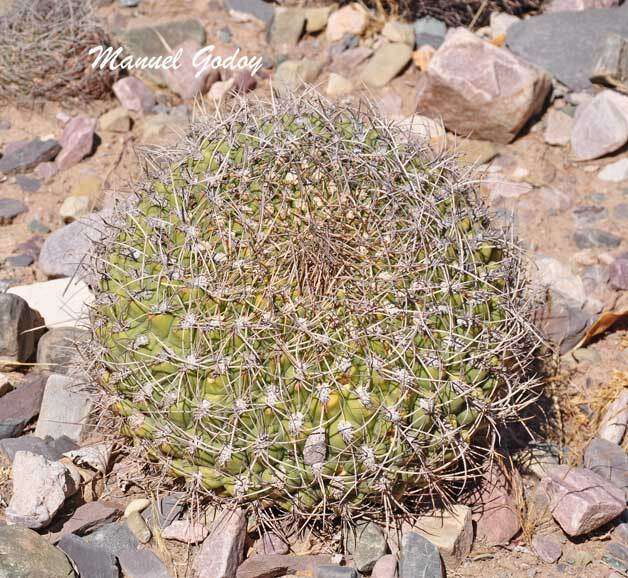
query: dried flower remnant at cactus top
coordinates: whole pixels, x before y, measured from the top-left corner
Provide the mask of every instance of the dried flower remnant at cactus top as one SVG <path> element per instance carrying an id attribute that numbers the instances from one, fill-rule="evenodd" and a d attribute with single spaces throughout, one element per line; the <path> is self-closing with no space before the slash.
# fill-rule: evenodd
<path id="1" fill-rule="evenodd" d="M 152 151 L 146 176 L 131 206 L 121 206 L 92 262 L 101 279 L 93 314 L 92 373 L 105 390 L 111 407 L 124 417 L 123 432 L 153 460 L 162 462 L 173 475 L 217 498 L 318 520 L 356 517 L 380 518 L 412 509 L 427 496 L 446 496 L 451 483 L 470 476 L 493 445 L 496 428 L 529 402 L 535 379 L 528 376 L 538 338 L 527 319 L 530 311 L 517 243 L 492 227 L 471 182 L 463 178 L 450 157 L 435 158 L 416 143 L 402 144 L 394 130 L 369 109 L 359 112 L 311 96 L 269 104 L 239 104 L 229 119 L 200 121 L 175 150 Z"/>

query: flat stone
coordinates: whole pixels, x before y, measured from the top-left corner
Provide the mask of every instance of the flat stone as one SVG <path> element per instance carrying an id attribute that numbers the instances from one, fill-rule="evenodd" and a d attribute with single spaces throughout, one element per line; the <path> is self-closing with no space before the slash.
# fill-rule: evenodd
<path id="1" fill-rule="evenodd" d="M 0 578 L 72 578 L 77 576 L 65 554 L 50 544 L 41 536 L 32 530 L 18 526 L 0 526 Z"/>
<path id="2" fill-rule="evenodd" d="M 359 3 L 352 3 L 344 6 L 330 15 L 327 24 L 326 34 L 328 42 L 335 42 L 341 40 L 345 34 L 351 34 L 359 37 L 365 31 L 369 18 L 368 12 Z"/>
<path id="3" fill-rule="evenodd" d="M 447 27 L 445 23 L 431 16 L 425 16 L 415 21 L 413 27 L 414 27 L 416 43 L 418 45 L 428 44 L 435 48 L 439 48 L 445 40 L 445 36 L 447 32 Z"/>
<path id="4" fill-rule="evenodd" d="M 85 537 L 85 541 L 93 545 L 104 549 L 118 558 L 122 552 L 129 550 L 136 550 L 139 544 L 138 540 L 125 523 L 110 523 L 99 528 Z"/>
<path id="5" fill-rule="evenodd" d="M 35 178 L 30 177 L 23 175 L 16 175 L 15 179 L 17 184 L 23 192 L 32 193 L 37 192 L 41 187 L 41 181 Z"/>
<path id="6" fill-rule="evenodd" d="M 48 525 L 63 505 L 67 497 L 72 495 L 78 490 L 81 476 L 73 477 L 72 472 L 61 463 L 48 460 L 43 456 L 22 451 L 16 453 L 12 466 L 13 493 L 5 514 L 8 522 L 36 529 Z"/>
<path id="7" fill-rule="evenodd" d="M 347 536 L 346 543 L 347 549 L 353 556 L 354 563 L 357 570 L 362 573 L 370 573 L 376 562 L 388 551 L 386 538 L 382 529 L 376 523 L 368 523 L 357 526 L 354 531 Z"/>
<path id="8" fill-rule="evenodd" d="M 465 29 L 459 28 L 449 34 L 443 44 L 432 57 L 426 72 L 419 79 L 417 95 L 417 113 L 436 118 L 442 117 L 445 126 L 450 130 L 466 137 L 470 136 L 502 143 L 511 142 L 532 116 L 540 111 L 550 90 L 550 79 L 544 72 L 536 69 L 519 59 L 508 51 L 488 43 Z M 506 84 L 499 79 L 505 77 L 509 79 Z"/>
<path id="9" fill-rule="evenodd" d="M 618 445 L 622 443 L 628 424 L 628 389 L 623 389 L 618 396 L 607 408 L 602 419 L 598 433 L 598 437 Z"/>
<path id="10" fill-rule="evenodd" d="M 12 391 L 4 395 L 0 404 L 0 439 L 14 437 L 20 434 L 26 426 L 39 412 L 42 401 L 46 378 L 45 376 L 35 374 L 31 374 L 19 386 Z"/>
<path id="11" fill-rule="evenodd" d="M 591 86 L 589 78 L 594 65 L 598 49 L 609 33 L 616 33 L 627 37 L 628 27 L 628 10 L 622 8 L 550 13 L 530 17 L 513 24 L 507 31 L 506 45 L 515 53 L 527 61 L 548 71 L 564 84 L 574 91 L 586 89 Z"/>
<path id="12" fill-rule="evenodd" d="M 388 20 L 381 32 L 383 36 L 393 43 L 400 43 L 407 44 L 410 48 L 414 48 L 415 44 L 415 34 L 414 27 L 410 24 L 409 24 L 395 20 Z"/>
<path id="13" fill-rule="evenodd" d="M 189 544 L 195 544 L 203 541 L 207 536 L 209 532 L 206 526 L 199 522 L 195 522 L 189 519 L 183 520 L 175 520 L 167 527 L 163 531 L 161 535 L 163 539 L 175 540 Z"/>
<path id="14" fill-rule="evenodd" d="M 383 87 L 400 73 L 410 61 L 412 57 L 412 50 L 407 44 L 397 43 L 391 43 L 382 46 L 377 49 L 360 74 L 360 79 L 369 86 L 374 87 Z"/>
<path id="15" fill-rule="evenodd" d="M 430 541 L 422 536 L 414 532 L 407 532 L 403 536 L 398 567 L 399 578 L 444 578 L 444 572 L 439 551 L 435 545 Z"/>
<path id="16" fill-rule="evenodd" d="M 244 557 L 244 544 L 246 536 L 246 518 L 242 510 L 237 509 L 220 513 L 213 523 L 208 537 L 202 544 L 193 562 L 193 567 L 199 578 L 233 578 Z"/>
<path id="17" fill-rule="evenodd" d="M 272 578 L 280 576 L 296 574 L 310 576 L 314 576 L 320 566 L 329 564 L 331 560 L 330 556 L 326 555 L 308 555 L 298 556 L 274 554 L 270 555 L 259 555 L 251 556 L 244 561 L 237 569 L 236 578 Z"/>
<path id="18" fill-rule="evenodd" d="M 582 279 L 571 270 L 570 266 L 552 257 L 541 255 L 536 255 L 534 259 L 536 270 L 534 273 L 534 278 L 542 287 L 551 288 L 565 296 L 570 300 L 582 306 L 585 302 L 587 297 Z"/>
<path id="19" fill-rule="evenodd" d="M 379 559 L 376 563 L 371 574 L 371 578 L 397 578 L 397 560 L 395 556 L 391 554 L 388 554 Z"/>
<path id="20" fill-rule="evenodd" d="M 39 340 L 37 350 L 37 363 L 42 365 L 47 370 L 55 373 L 66 374 L 75 366 L 79 357 L 78 346 L 88 339 L 89 333 L 87 330 L 71 327 L 62 327 L 60 328 L 53 328 L 46 332 Z"/>
<path id="21" fill-rule="evenodd" d="M 42 162 L 34 169 L 33 174 L 38 178 L 46 182 L 50 181 L 58 172 L 58 168 L 57 168 L 55 163 L 51 161 L 46 162 Z"/>
<path id="22" fill-rule="evenodd" d="M 118 555 L 118 559 L 123 572 L 127 578 L 172 578 L 164 564 L 154 553 L 149 550 L 125 550 Z"/>
<path id="23" fill-rule="evenodd" d="M 61 539 L 57 547 L 64 552 L 73 561 L 81 576 L 99 578 L 119 578 L 119 573 L 116 557 L 105 550 L 87 543 L 80 537 L 72 534 L 68 534 Z"/>
<path id="24" fill-rule="evenodd" d="M 543 137 L 546 143 L 550 145 L 565 146 L 569 144 L 574 123 L 574 118 L 558 109 L 550 108 L 546 116 L 546 124 Z"/>
<path id="25" fill-rule="evenodd" d="M 571 350 L 580 340 L 586 329 L 592 321 L 592 315 L 583 309 L 581 304 L 571 300 L 559 292 L 552 290 L 550 299 L 540 321 L 540 326 L 547 339 L 553 342 L 558 346 L 561 355 Z"/>
<path id="26" fill-rule="evenodd" d="M 49 533 L 47 537 L 51 543 L 56 543 L 65 536 L 73 534 L 81 535 L 93 531 L 98 528 L 115 520 L 120 515 L 120 510 L 116 505 L 98 500 L 93 502 L 87 502 L 78 507 L 67 520 L 65 520 L 60 530 Z"/>
<path id="27" fill-rule="evenodd" d="M 572 211 L 576 227 L 583 227 L 594 223 L 607 217 L 608 212 L 605 207 L 594 205 L 582 205 L 574 208 Z"/>
<path id="28" fill-rule="evenodd" d="M 294 91 L 306 83 L 311 83 L 315 81 L 319 74 L 322 68 L 322 64 L 313 60 L 305 59 L 300 60 L 286 60 L 280 64 L 275 73 L 273 86 L 278 92 L 287 91 Z"/>
<path id="29" fill-rule="evenodd" d="M 354 568 L 337 566 L 329 565 L 318 566 L 315 576 L 317 578 L 358 578 L 358 574 Z"/>
<path id="30" fill-rule="evenodd" d="M 20 451 L 27 451 L 33 454 L 40 455 L 51 461 L 61 459 L 62 453 L 47 440 L 42 439 L 35 436 L 23 436 L 21 437 L 0 439 L 0 454 L 4 455 L 12 463 L 16 453 Z"/>
<path id="31" fill-rule="evenodd" d="M 154 529 L 158 528 L 163 529 L 170 525 L 176 519 L 177 519 L 183 510 L 185 500 L 184 496 L 175 493 L 164 496 L 158 499 L 155 505 L 145 509 L 143 512 L 143 516 L 149 527 Z"/>
<path id="32" fill-rule="evenodd" d="M 99 117 L 99 126 L 101 130 L 109 132 L 124 133 L 129 131 L 131 127 L 131 119 L 126 109 L 122 105 L 108 111 Z"/>
<path id="33" fill-rule="evenodd" d="M 541 482 L 541 489 L 549 498 L 551 514 L 565 532 L 571 536 L 577 536 L 589 533 L 618 517 L 623 511 L 625 507 L 625 499 L 624 492 L 594 472 L 583 468 L 571 468 L 567 466 L 555 466 Z"/>
<path id="34" fill-rule="evenodd" d="M 13 221 L 13 219 L 19 215 L 28 211 L 28 207 L 22 202 L 16 199 L 6 198 L 0 198 L 0 225 L 9 224 Z"/>
<path id="35" fill-rule="evenodd" d="M 536 534 L 532 540 L 532 548 L 540 559 L 544 562 L 551 564 L 557 562 L 560 558 L 562 554 L 562 547 L 560 542 L 554 535 L 548 535 Z"/>
<path id="36" fill-rule="evenodd" d="M 11 287 L 7 293 L 17 295 L 26 300 L 30 307 L 40 313 L 46 326 L 53 327 L 75 327 L 86 322 L 88 318 L 88 307 L 93 300 L 93 295 L 86 283 L 80 280 L 73 280 L 62 278 L 49 281 Z"/>
<path id="37" fill-rule="evenodd" d="M 628 456 L 624 450 L 619 445 L 600 438 L 594 438 L 588 445 L 585 451 L 583 465 L 617 486 L 619 488 L 623 489 L 628 498 Z"/>
<path id="38" fill-rule="evenodd" d="M 151 530 L 149 529 L 140 512 L 135 511 L 124 517 L 127 525 L 131 531 L 136 537 L 141 544 L 145 544 L 149 542 L 152 536 Z"/>
<path id="39" fill-rule="evenodd" d="M 627 42 L 620 34 L 610 33 L 606 37 L 601 45 L 598 49 L 590 77 L 593 83 L 608 85 L 615 87 L 625 92 L 628 81 L 628 71 Z"/>
<path id="40" fill-rule="evenodd" d="M 7 267 L 20 268 L 29 267 L 34 262 L 34 258 L 30 255 L 26 254 L 19 254 L 10 256 L 5 259 L 5 263 Z"/>
<path id="41" fill-rule="evenodd" d="M 40 163 L 53 160 L 57 155 L 61 149 L 61 145 L 54 139 L 43 140 L 36 138 L 10 153 L 6 151 L 0 160 L 0 172 L 7 175 L 26 172 L 34 168 Z"/>
<path id="42" fill-rule="evenodd" d="M 51 374 L 47 381 L 35 433 L 39 437 L 50 436 L 54 438 L 65 436 L 78 443 L 81 437 L 88 417 L 91 410 L 91 398 L 80 386 L 78 382 L 64 375 L 58 374 Z"/>
<path id="43" fill-rule="evenodd" d="M 299 8 L 283 8 L 281 7 L 275 10 L 275 15 L 270 30 L 270 45 L 281 52 L 285 52 L 296 46 L 304 30 L 306 22 L 305 12 Z"/>
<path id="44" fill-rule="evenodd" d="M 254 545 L 254 550 L 259 554 L 267 555 L 278 554 L 287 554 L 289 551 L 289 547 L 285 539 L 281 538 L 277 533 L 270 531 L 262 533 L 261 537 L 257 539 Z"/>
<path id="45" fill-rule="evenodd" d="M 61 144 L 62 148 L 55 160 L 58 170 L 66 170 L 79 163 L 80 161 L 91 153 L 94 146 L 94 140 L 96 124 L 96 120 L 85 116 L 78 116 L 71 119 L 65 127 L 63 133 L 61 140 Z"/>
<path id="46" fill-rule="evenodd" d="M 598 174 L 598 179 L 609 182 L 621 182 L 628 179 L 628 158 L 624 158 L 605 166 Z"/>
<path id="47" fill-rule="evenodd" d="M 240 20 L 252 19 L 258 21 L 263 27 L 269 27 L 273 19 L 275 10 L 273 5 L 267 2 L 260 0 L 225 0 L 225 7 L 232 16 Z"/>
<path id="48" fill-rule="evenodd" d="M 0 293 L 0 360 L 4 371 L 9 370 L 13 367 L 28 361 L 34 352 L 39 338 L 42 334 L 44 321 L 38 311 L 29 306 L 26 300 L 16 295 L 8 293 Z"/>
<path id="49" fill-rule="evenodd" d="M 621 544 L 611 542 L 606 545 L 606 550 L 601 561 L 609 567 L 618 571 L 620 576 L 626 576 L 628 573 L 628 548 Z M 608 577 L 613 578 L 612 575 Z"/>
<path id="50" fill-rule="evenodd" d="M 573 236 L 575 243 L 579 249 L 598 248 L 598 247 L 613 248 L 617 247 L 622 243 L 622 238 L 612 233 L 595 228 L 585 228 L 575 232 Z"/>
<path id="51" fill-rule="evenodd" d="M 140 113 L 146 113 L 150 112 L 154 109 L 156 102 L 154 94 L 142 80 L 132 76 L 129 76 L 116 81 L 112 87 L 112 90 L 124 109 Z"/>

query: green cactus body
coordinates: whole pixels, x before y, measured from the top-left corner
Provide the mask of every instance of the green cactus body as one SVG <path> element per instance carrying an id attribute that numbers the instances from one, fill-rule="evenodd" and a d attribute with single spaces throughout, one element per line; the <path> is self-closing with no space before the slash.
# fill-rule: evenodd
<path id="1" fill-rule="evenodd" d="M 123 431 L 177 475 L 216 495 L 311 515 L 334 511 L 381 510 L 384 502 L 411 500 L 440 484 L 461 461 L 471 461 L 504 418 L 513 416 L 529 385 L 523 376 L 531 342 L 522 282 L 518 281 L 519 255 L 513 242 L 491 227 L 471 184 L 462 180 L 451 160 L 431 157 L 414 143 L 402 144 L 392 128 L 374 117 L 307 101 L 287 104 L 281 113 L 246 107 L 215 127 L 196 126 L 179 151 L 159 160 L 130 207 L 120 208 L 93 260 L 100 279 L 92 318 L 97 375 L 116 412 L 125 417 Z"/>

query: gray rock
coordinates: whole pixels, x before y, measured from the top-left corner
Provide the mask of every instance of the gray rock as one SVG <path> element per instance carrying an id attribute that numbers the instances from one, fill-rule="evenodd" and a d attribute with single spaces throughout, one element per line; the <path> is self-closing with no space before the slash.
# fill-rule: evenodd
<path id="1" fill-rule="evenodd" d="M 591 315 L 582 309 L 582 305 L 552 289 L 550 301 L 546 304 L 546 309 L 541 322 L 541 328 L 547 338 L 559 346 L 559 350 L 562 355 L 572 349 L 580 340 L 586 329 L 592 320 Z"/>
<path id="2" fill-rule="evenodd" d="M 622 522 L 617 526 L 613 532 L 613 538 L 619 541 L 624 544 L 628 545 L 628 522 Z"/>
<path id="3" fill-rule="evenodd" d="M 296 46 L 304 30 L 306 20 L 304 11 L 297 8 L 293 8 L 276 12 L 270 30 L 270 43 L 276 50 L 285 51 Z"/>
<path id="4" fill-rule="evenodd" d="M 32 374 L 14 390 L 4 395 L 0 404 L 0 439 L 14 437 L 20 434 L 24 428 L 39 412 L 42 401 L 45 385 L 46 377 L 41 375 Z"/>
<path id="5" fill-rule="evenodd" d="M 226 0 L 225 7 L 229 12 L 233 12 L 242 15 L 246 15 L 259 21 L 268 27 L 272 22 L 275 10 L 272 4 L 259 0 Z"/>
<path id="6" fill-rule="evenodd" d="M 91 398 L 86 392 L 82 390 L 78 382 L 64 375 L 53 374 L 48 377 L 40 411 L 40 414 L 34 434 L 40 437 L 50 436 L 54 438 L 65 436 L 78 443 L 80 439 L 87 419 L 91 409 Z"/>
<path id="7" fill-rule="evenodd" d="M 155 529 L 163 529 L 170 525 L 173 521 L 179 517 L 183 510 L 184 504 L 183 496 L 179 494 L 174 493 L 163 497 L 158 500 L 155 505 L 145 509 L 141 514 L 149 527 Z"/>
<path id="8" fill-rule="evenodd" d="M 624 450 L 618 445 L 603 439 L 598 438 L 594 438 L 586 448 L 584 456 L 584 466 L 623 489 L 628 497 L 628 456 Z"/>
<path id="9" fill-rule="evenodd" d="M 367 63 L 360 75 L 361 80 L 369 86 L 374 87 L 383 87 L 400 73 L 410 61 L 412 56 L 412 50 L 407 44 L 401 43 L 391 43 L 382 46 L 376 50 L 373 56 Z"/>
<path id="10" fill-rule="evenodd" d="M 12 466 L 13 493 L 5 514 L 7 520 L 11 523 L 37 529 L 47 526 L 64 504 L 66 498 L 74 494 L 78 489 L 81 479 L 78 471 L 69 469 L 60 462 L 48 460 L 42 456 L 23 451 L 16 454 Z"/>
<path id="11" fill-rule="evenodd" d="M 287 60 L 282 62 L 278 67 L 274 77 L 274 87 L 279 93 L 283 92 L 296 90 L 305 83 L 311 83 L 315 81 L 321 71 L 322 63 L 308 59 L 300 60 Z"/>
<path id="12" fill-rule="evenodd" d="M 37 311 L 31 309 L 26 301 L 17 295 L 2 293 L 0 297 L 0 359 L 3 363 L 3 370 L 10 370 L 13 363 L 20 363 L 27 362 L 35 351 L 37 342 L 43 332 L 44 321 Z"/>
<path id="13" fill-rule="evenodd" d="M 162 561 L 152 552 L 148 550 L 124 550 L 118 557 L 119 562 L 124 574 L 128 578 L 172 578 Z"/>
<path id="14" fill-rule="evenodd" d="M 611 568 L 615 569 L 623 576 L 628 575 L 628 547 L 618 543 L 611 542 L 607 545 L 606 550 L 602 558 L 602 562 Z"/>
<path id="15" fill-rule="evenodd" d="M 88 253 L 93 242 L 102 238 L 103 230 L 103 224 L 109 215 L 108 211 L 102 211 L 82 218 L 52 233 L 43 244 L 39 257 L 39 267 L 42 272 L 49 277 L 73 277 Z"/>
<path id="16" fill-rule="evenodd" d="M 22 202 L 16 199 L 6 198 L 0 198 L 0 225 L 5 224 L 10 224 L 15 217 L 27 211 L 28 207 Z"/>
<path id="17" fill-rule="evenodd" d="M 65 554 L 50 544 L 41 536 L 32 530 L 18 526 L 0 526 L 0 578 L 72 578 L 77 576 Z"/>
<path id="18" fill-rule="evenodd" d="M 84 537 L 86 542 L 95 546 L 106 550 L 115 556 L 119 557 L 122 552 L 129 550 L 136 550 L 139 544 L 138 540 L 125 523 L 112 523 L 105 525 Z"/>
<path id="19" fill-rule="evenodd" d="M 377 561 L 387 553 L 387 542 L 383 531 L 376 523 L 368 523 L 357 526 L 353 532 L 350 532 L 347 538 L 347 550 L 352 553 L 356 569 L 360 572 L 366 573 L 370 573 Z"/>
<path id="20" fill-rule="evenodd" d="M 600 247 L 613 248 L 617 247 L 622 243 L 622 238 L 614 234 L 595 228 L 585 228 L 574 233 L 574 241 L 579 249 L 596 248 Z"/>
<path id="21" fill-rule="evenodd" d="M 27 451 L 34 454 L 42 456 L 49 460 L 57 460 L 61 458 L 63 453 L 67 449 L 55 447 L 54 442 L 51 438 L 44 439 L 34 436 L 21 436 L 23 437 L 0 439 L 0 454 L 4 455 L 9 461 L 13 461 L 16 453 L 20 451 Z M 71 440 L 67 440 L 75 447 L 76 447 Z"/>
<path id="22" fill-rule="evenodd" d="M 43 364 L 43 369 L 60 374 L 66 374 L 77 361 L 79 354 L 77 350 L 78 344 L 88 339 L 89 335 L 89 331 L 71 327 L 64 327 L 62 328 L 52 328 L 40 338 L 37 349 L 37 364 Z"/>
<path id="23" fill-rule="evenodd" d="M 25 192 L 31 193 L 36 192 L 40 189 L 41 185 L 41 181 L 38 179 L 30 177 L 23 175 L 16 175 L 16 183 L 24 193 Z"/>
<path id="24" fill-rule="evenodd" d="M 316 578 L 358 578 L 358 574 L 354 568 L 337 566 L 329 565 L 322 565 L 317 568 L 316 574 Z"/>
<path id="25" fill-rule="evenodd" d="M 437 48 L 443 43 L 447 30 L 446 24 L 438 19 L 428 16 L 415 20 L 414 25 L 415 38 L 417 47 L 426 44 L 427 44 Z"/>
<path id="26" fill-rule="evenodd" d="M 371 578 L 397 578 L 397 561 L 396 556 L 389 554 L 379 559 L 372 570 Z"/>
<path id="27" fill-rule="evenodd" d="M 120 515 L 120 511 L 116 506 L 99 501 L 87 502 L 78 507 L 67 520 L 65 520 L 60 530 L 48 534 L 47 538 L 53 543 L 57 542 L 67 535 L 73 534 L 77 534 L 81 535 L 100 527 L 107 523 L 111 522 Z"/>
<path id="28" fill-rule="evenodd" d="M 314 576 L 317 568 L 330 563 L 331 557 L 327 555 L 301 555 L 297 556 L 289 555 L 271 554 L 269 555 L 259 555 L 251 556 L 244 561 L 237 569 L 237 578 L 265 578 L 278 576 L 302 574 L 308 576 Z"/>
<path id="29" fill-rule="evenodd" d="M 613 212 L 613 217 L 617 219 L 624 220 L 628 220 L 628 203 L 620 203 L 614 207 Z"/>
<path id="30" fill-rule="evenodd" d="M 598 49 L 590 77 L 591 82 L 601 84 L 608 85 L 625 89 L 628 82 L 628 43 L 622 36 L 614 33 L 609 33 L 606 37 Z"/>
<path id="31" fill-rule="evenodd" d="M 624 388 L 613 402 L 607 406 L 601 421 L 598 432 L 598 437 L 617 444 L 621 444 L 627 429 L 628 423 L 628 389 Z"/>
<path id="32" fill-rule="evenodd" d="M 17 149 L 5 154 L 0 160 L 0 173 L 11 174 L 26 172 L 34 168 L 40 163 L 53 160 L 57 155 L 61 149 L 60 143 L 53 139 L 49 139 L 45 141 L 36 138 Z"/>
<path id="33" fill-rule="evenodd" d="M 399 578 L 440 578 L 444 577 L 442 564 L 438 548 L 428 540 L 416 533 L 412 532 L 404 533 L 401 547 L 400 558 L 398 566 Z"/>
<path id="34" fill-rule="evenodd" d="M 560 542 L 554 535 L 546 535 L 536 534 L 532 540 L 532 547 L 539 558 L 544 562 L 551 564 L 557 562 L 562 554 L 562 547 Z"/>
<path id="35" fill-rule="evenodd" d="M 582 90 L 591 86 L 589 77 L 593 68 L 597 50 L 609 33 L 616 33 L 622 36 L 628 36 L 628 11 L 623 8 L 591 10 L 576 12 L 560 12 L 538 15 L 514 23 L 507 31 L 506 45 L 514 52 L 529 62 L 547 70 L 563 83 L 573 90 Z"/>
<path id="36" fill-rule="evenodd" d="M 80 537 L 73 534 L 68 534 L 59 541 L 57 547 L 64 552 L 74 563 L 81 576 L 88 578 L 119 578 L 119 572 L 115 556 L 103 549 L 87 543 Z"/>
<path id="37" fill-rule="evenodd" d="M 122 7 L 129 8 L 137 7 L 140 3 L 141 0 L 118 0 L 118 2 Z"/>
<path id="38" fill-rule="evenodd" d="M 581 227 L 585 225 L 589 225 L 607 217 L 608 211 L 605 207 L 594 205 L 584 205 L 573 208 L 572 212 L 576 226 Z"/>
<path id="39" fill-rule="evenodd" d="M 10 256 L 5 259 L 5 264 L 9 267 L 18 268 L 22 268 L 30 266 L 35 260 L 32 255 L 26 254 L 19 254 Z"/>

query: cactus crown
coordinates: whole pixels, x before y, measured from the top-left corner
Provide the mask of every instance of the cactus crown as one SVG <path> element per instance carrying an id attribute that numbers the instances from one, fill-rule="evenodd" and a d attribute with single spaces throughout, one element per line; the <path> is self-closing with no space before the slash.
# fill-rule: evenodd
<path id="1" fill-rule="evenodd" d="M 123 432 L 176 475 L 213 496 L 320 519 L 330 514 L 374 518 L 406 510 L 433 492 L 446 493 L 449 482 L 469 474 L 492 443 L 497 425 L 514 416 L 529 397 L 530 383 L 526 377 L 535 336 L 530 324 L 519 250 L 513 240 L 492 227 L 472 182 L 462 176 L 450 157 L 435 156 L 369 110 L 357 111 L 311 97 L 266 105 L 241 103 L 229 118 L 196 123 L 177 149 L 154 153 L 132 205 L 119 208 L 92 260 L 99 277 L 97 298 L 92 312 L 94 372 L 116 412 L 124 416 Z"/>

